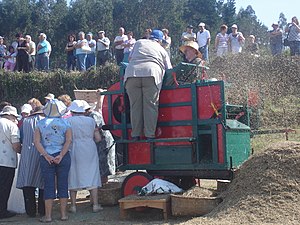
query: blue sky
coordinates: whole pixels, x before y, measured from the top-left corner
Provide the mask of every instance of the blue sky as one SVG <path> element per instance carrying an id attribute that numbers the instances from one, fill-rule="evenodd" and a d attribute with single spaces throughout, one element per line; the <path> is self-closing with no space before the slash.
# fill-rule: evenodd
<path id="1" fill-rule="evenodd" d="M 249 5 L 251 5 L 255 12 L 255 13 L 259 20 L 269 28 L 271 28 L 271 24 L 274 22 L 278 21 L 279 15 L 282 11 L 284 13 L 286 17 L 288 22 L 290 22 L 292 17 L 296 15 L 300 19 L 300 0 L 236 0 L 236 11 L 237 13 L 242 6 L 244 9 Z"/>

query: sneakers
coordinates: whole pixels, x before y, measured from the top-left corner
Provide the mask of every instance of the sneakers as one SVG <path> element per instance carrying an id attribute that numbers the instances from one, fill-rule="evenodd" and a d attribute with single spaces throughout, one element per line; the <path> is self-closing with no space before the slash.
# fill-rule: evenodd
<path id="1" fill-rule="evenodd" d="M 74 213 L 76 213 L 76 206 L 72 205 L 71 205 L 69 209 L 69 212 Z"/>
<path id="2" fill-rule="evenodd" d="M 97 205 L 93 205 L 93 212 L 96 213 L 102 210 L 103 210 L 102 206 L 98 204 Z"/>
<path id="3" fill-rule="evenodd" d="M 0 219 L 10 218 L 16 215 L 16 213 L 8 211 L 5 212 L 0 214 Z"/>

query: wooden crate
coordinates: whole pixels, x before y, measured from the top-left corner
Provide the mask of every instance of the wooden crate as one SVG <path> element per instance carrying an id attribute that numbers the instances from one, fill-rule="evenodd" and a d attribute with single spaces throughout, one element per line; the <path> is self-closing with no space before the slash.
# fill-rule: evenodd
<path id="1" fill-rule="evenodd" d="M 79 100 L 84 100 L 89 103 L 96 103 L 98 100 L 100 93 L 99 91 L 95 90 L 74 90 L 74 94 L 76 99 Z"/>
<path id="2" fill-rule="evenodd" d="M 101 205 L 114 205 L 118 204 L 118 200 L 121 199 L 121 189 L 122 183 L 118 182 L 110 182 L 106 184 L 105 184 L 100 188 L 98 188 L 98 200 Z"/>
<path id="3" fill-rule="evenodd" d="M 180 195 L 176 195 L 172 194 L 171 197 L 171 201 L 172 215 L 177 216 L 199 216 L 204 215 L 212 211 L 222 200 L 221 198 L 215 197 L 189 197 Z"/>

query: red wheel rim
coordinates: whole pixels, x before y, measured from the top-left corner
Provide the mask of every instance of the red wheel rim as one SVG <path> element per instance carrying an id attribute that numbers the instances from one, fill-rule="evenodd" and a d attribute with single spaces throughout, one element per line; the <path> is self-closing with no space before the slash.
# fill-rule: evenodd
<path id="1" fill-rule="evenodd" d="M 124 181 L 123 180 L 122 191 L 123 196 L 134 195 L 132 194 L 137 194 L 137 189 L 139 189 L 148 184 L 152 179 L 152 178 L 149 174 L 141 172 L 135 172 L 126 177 Z"/>

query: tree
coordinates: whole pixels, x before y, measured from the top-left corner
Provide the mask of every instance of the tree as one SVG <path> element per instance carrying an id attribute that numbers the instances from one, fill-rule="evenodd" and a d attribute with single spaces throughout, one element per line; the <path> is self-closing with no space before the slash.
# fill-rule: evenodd
<path id="1" fill-rule="evenodd" d="M 235 0 L 228 0 L 227 3 L 224 4 L 222 8 L 222 20 L 223 24 L 225 24 L 229 26 L 230 26 L 235 23 L 234 22 L 236 18 L 236 13 Z"/>
<path id="2" fill-rule="evenodd" d="M 287 24 L 287 19 L 282 11 L 279 16 L 279 22 L 278 20 L 279 26 L 282 30 L 283 28 L 284 30 L 284 28 Z"/>

